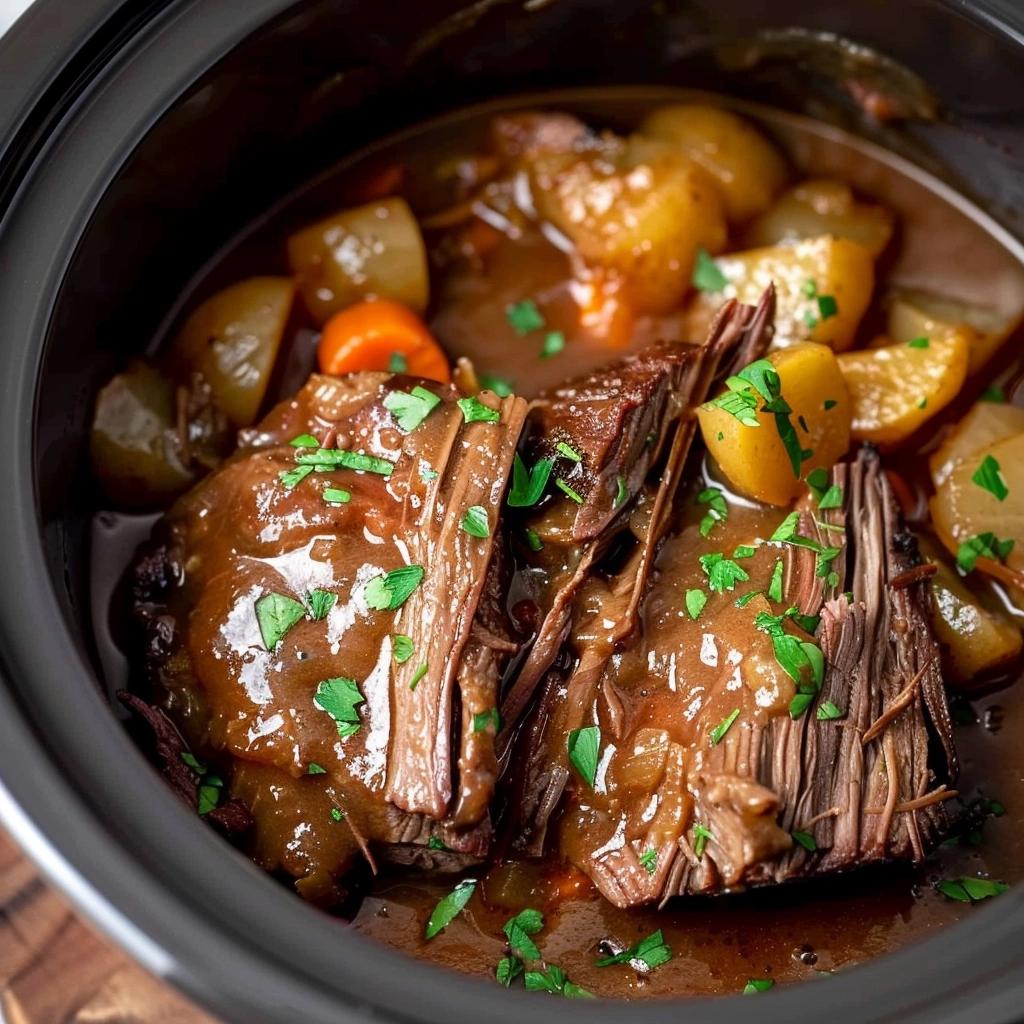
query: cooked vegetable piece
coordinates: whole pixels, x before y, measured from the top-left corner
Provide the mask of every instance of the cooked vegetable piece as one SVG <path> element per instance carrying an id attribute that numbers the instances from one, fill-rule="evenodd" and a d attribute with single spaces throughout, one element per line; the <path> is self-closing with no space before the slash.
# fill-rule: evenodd
<path id="1" fill-rule="evenodd" d="M 893 447 L 908 437 L 956 397 L 966 377 L 968 360 L 968 339 L 961 332 L 941 337 L 934 337 L 925 348 L 902 342 L 841 355 L 838 361 L 848 384 L 853 402 L 852 436 L 857 440 L 871 441 L 882 447 Z"/>
<path id="2" fill-rule="evenodd" d="M 405 200 L 396 197 L 339 212 L 292 235 L 287 242 L 289 263 L 307 307 L 315 319 L 322 324 L 334 313 L 371 296 L 395 300 L 421 314 L 426 309 L 429 295 L 428 271 L 425 247 L 416 219 Z"/>
<path id="3" fill-rule="evenodd" d="M 882 206 L 857 200 L 849 184 L 833 179 L 811 179 L 789 189 L 767 210 L 752 223 L 744 234 L 745 242 L 751 246 L 769 246 L 783 242 L 829 235 L 850 240 L 861 245 L 876 259 L 884 249 L 893 235 L 894 216 Z"/>
<path id="4" fill-rule="evenodd" d="M 932 478 L 936 489 L 942 485 L 959 462 L 1004 439 L 1024 431 L 1024 409 L 1013 405 L 988 402 L 979 402 L 968 411 L 929 459 Z"/>
<path id="5" fill-rule="evenodd" d="M 449 363 L 444 352 L 416 314 L 400 303 L 385 299 L 375 299 L 358 303 L 333 315 L 325 326 L 317 351 L 319 365 L 323 372 L 338 375 L 346 373 L 370 370 L 389 371 L 395 352 L 403 356 L 406 373 L 446 383 L 452 378 Z"/>
<path id="6" fill-rule="evenodd" d="M 921 550 L 938 568 L 931 581 L 934 600 L 932 618 L 936 635 L 944 648 L 944 677 L 949 683 L 969 689 L 977 678 L 987 676 L 1018 657 L 1022 648 L 1021 632 L 1010 617 L 993 605 L 987 607 L 937 550 L 924 543 Z"/>
<path id="7" fill-rule="evenodd" d="M 959 300 L 934 295 L 918 290 L 897 290 L 892 293 L 888 313 L 887 334 L 897 341 L 909 341 L 916 337 L 961 333 L 967 336 L 969 343 L 968 373 L 973 374 L 983 367 L 1000 346 L 1019 325 L 1024 317 L 1024 310 L 1018 309 L 1011 313 L 983 307 Z"/>
<path id="8" fill-rule="evenodd" d="M 234 426 L 248 426 L 256 419 L 265 396 L 294 296 L 294 285 L 290 279 L 282 277 L 255 277 L 237 283 L 213 295 L 192 312 L 175 340 L 171 358 L 184 370 L 201 372 L 211 388 L 214 399 Z"/>
<path id="9" fill-rule="evenodd" d="M 874 284 L 874 269 L 870 253 L 854 241 L 825 237 L 743 251 L 718 257 L 715 261 L 728 283 L 724 292 L 699 292 L 691 308 L 691 336 L 701 336 L 725 298 L 736 296 L 741 302 L 755 303 L 768 285 L 774 282 L 776 292 L 775 347 L 784 347 L 800 341 L 812 341 L 828 345 L 836 351 L 843 351 L 853 344 L 857 328 L 870 300 Z"/>
<path id="10" fill-rule="evenodd" d="M 182 463 L 175 421 L 174 385 L 148 364 L 138 361 L 113 378 L 98 394 L 90 442 L 93 470 L 107 495 L 118 503 L 135 508 L 149 507 L 166 501 L 186 489 L 193 482 L 194 474 Z"/>
<path id="11" fill-rule="evenodd" d="M 587 265 L 625 276 L 634 307 L 640 312 L 664 312 L 679 304 L 688 289 L 697 249 L 719 252 L 726 242 L 725 222 L 720 200 L 708 175 L 671 147 L 646 145 L 632 141 L 628 144 L 576 154 L 542 154 L 531 160 L 530 171 L 534 200 L 540 215 L 569 238 Z"/>
<path id="12" fill-rule="evenodd" d="M 775 505 L 787 505 L 806 489 L 801 478 L 817 467 L 830 468 L 849 448 L 852 403 L 835 354 L 827 346 L 804 342 L 769 354 L 768 360 L 778 372 L 782 397 L 790 408 L 789 421 L 795 431 L 797 445 L 812 454 L 802 461 L 800 475 L 794 472 L 792 457 L 781 433 L 775 413 L 762 411 L 765 402 L 762 397 L 751 412 L 759 426 L 748 425 L 727 409 L 708 403 L 698 409 L 698 417 L 705 444 L 731 485 L 744 494 Z"/>
<path id="13" fill-rule="evenodd" d="M 723 200 L 730 223 L 742 223 L 764 210 L 784 185 L 787 177 L 786 163 L 779 151 L 747 121 L 730 112 L 716 107 L 697 104 L 666 106 L 654 111 L 645 119 L 640 130 L 644 134 L 676 144 L 684 154 L 713 176 Z"/>

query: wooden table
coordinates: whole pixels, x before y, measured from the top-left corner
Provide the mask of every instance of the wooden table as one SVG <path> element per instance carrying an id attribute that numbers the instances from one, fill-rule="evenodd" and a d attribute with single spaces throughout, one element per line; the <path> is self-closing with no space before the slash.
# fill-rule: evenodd
<path id="1" fill-rule="evenodd" d="M 211 1017 L 193 1007 L 182 995 L 155 978 L 76 916 L 59 895 L 43 882 L 29 861 L 0 832 L 0 1020 L 10 1024 L 216 1024 Z"/>

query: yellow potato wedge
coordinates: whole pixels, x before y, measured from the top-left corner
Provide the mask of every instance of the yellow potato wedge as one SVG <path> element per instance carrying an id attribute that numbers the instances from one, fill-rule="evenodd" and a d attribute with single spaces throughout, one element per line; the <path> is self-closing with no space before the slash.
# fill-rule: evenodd
<path id="1" fill-rule="evenodd" d="M 977 452 L 1013 435 L 1024 432 L 1024 409 L 1013 405 L 981 401 L 974 405 L 954 428 L 941 445 L 928 459 L 934 485 L 937 489 L 944 483 L 958 463 L 973 456 Z"/>
<path id="2" fill-rule="evenodd" d="M 730 223 L 742 223 L 766 209 L 787 179 L 787 165 L 777 148 L 743 118 L 717 107 L 695 104 L 665 106 L 653 111 L 641 125 L 641 134 L 672 143 L 713 177 L 717 183 Z"/>
<path id="3" fill-rule="evenodd" d="M 970 339 L 968 373 L 973 374 L 982 368 L 1014 330 L 1020 325 L 1024 310 L 1010 316 L 982 307 L 916 290 L 899 290 L 893 292 L 889 299 L 887 333 L 895 341 L 907 341 L 920 336 L 930 337 L 955 332 L 962 333 Z"/>
<path id="4" fill-rule="evenodd" d="M 689 287 L 697 250 L 721 251 L 726 241 L 726 226 L 721 201 L 709 176 L 681 154 L 662 146 L 631 142 L 628 146 L 576 154 L 543 154 L 529 164 L 533 198 L 539 214 L 570 240 L 586 264 L 623 275 L 635 310 L 659 314 L 679 305 Z"/>
<path id="5" fill-rule="evenodd" d="M 874 258 L 878 257 L 890 241 L 894 227 L 894 215 L 881 205 L 858 201 L 848 183 L 832 179 L 812 179 L 801 183 L 787 190 L 762 214 L 752 223 L 744 234 L 745 243 L 750 246 L 767 246 L 789 241 L 828 235 L 838 238 L 844 238 L 862 245 Z"/>
<path id="6" fill-rule="evenodd" d="M 925 347 L 916 347 L 917 342 L 893 344 L 844 354 L 839 357 L 839 364 L 849 387 L 853 403 L 853 439 L 870 441 L 884 448 L 898 444 L 943 408 L 956 396 L 966 377 L 968 358 L 968 339 L 962 333 L 931 339 Z"/>
<path id="7" fill-rule="evenodd" d="M 748 496 L 773 505 L 786 506 L 805 490 L 801 478 L 817 467 L 830 468 L 849 448 L 852 405 L 849 392 L 835 355 L 827 346 L 811 343 L 802 343 L 770 353 L 768 358 L 778 371 L 782 396 L 791 409 L 790 419 L 802 447 L 812 452 L 797 475 L 773 414 L 756 411 L 757 427 L 745 424 L 729 412 L 711 402 L 698 408 L 698 420 L 707 449 L 732 487 Z"/>
<path id="8" fill-rule="evenodd" d="M 422 314 L 428 304 L 429 284 L 426 251 L 418 224 L 405 199 L 394 197 L 339 212 L 290 236 L 286 244 L 289 263 L 307 308 L 318 323 L 323 324 L 334 313 L 370 296 L 395 300 Z"/>
<path id="9" fill-rule="evenodd" d="M 688 320 L 692 331 L 698 331 L 709 323 L 724 299 L 735 296 L 745 303 L 755 304 L 769 283 L 775 282 L 777 301 L 775 347 L 784 347 L 802 341 L 811 341 L 827 345 L 838 352 L 851 348 L 860 321 L 870 301 L 874 284 L 874 269 L 870 253 L 856 242 L 826 236 L 819 238 L 733 253 L 716 258 L 715 262 L 727 283 L 723 291 L 699 291 L 690 307 Z"/>
<path id="10" fill-rule="evenodd" d="M 216 403 L 234 426 L 248 426 L 256 419 L 266 391 L 294 297 L 294 283 L 288 277 L 257 277 L 242 281 L 211 296 L 190 315 L 174 343 L 172 357 L 179 368 L 201 372 L 210 386 Z"/>

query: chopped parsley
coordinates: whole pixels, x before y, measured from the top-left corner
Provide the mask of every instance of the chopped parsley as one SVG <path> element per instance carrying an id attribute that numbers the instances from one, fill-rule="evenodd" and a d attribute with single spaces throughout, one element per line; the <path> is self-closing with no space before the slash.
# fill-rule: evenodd
<path id="1" fill-rule="evenodd" d="M 474 893 L 477 882 L 473 880 L 463 880 L 455 887 L 453 891 L 440 900 L 431 914 L 425 928 L 425 939 L 431 940 L 448 926 L 465 907 Z"/>
<path id="2" fill-rule="evenodd" d="M 360 730 L 361 722 L 357 708 L 366 701 L 354 679 L 344 677 L 336 677 L 322 681 L 318 684 L 313 703 L 326 713 L 335 721 L 339 737 L 346 739 Z"/>
<path id="3" fill-rule="evenodd" d="M 823 403 L 823 410 L 828 411 L 835 407 L 838 403 L 837 400 L 831 399 L 826 399 Z"/>
<path id="4" fill-rule="evenodd" d="M 392 392 L 386 396 L 382 405 L 390 411 L 401 428 L 407 433 L 411 432 L 423 422 L 434 408 L 440 404 L 440 398 L 432 392 L 420 386 L 414 386 L 409 393 L 398 390 Z"/>
<path id="5" fill-rule="evenodd" d="M 556 444 L 556 451 L 561 455 L 575 463 L 580 463 L 582 460 L 582 455 L 565 441 L 561 441 Z"/>
<path id="6" fill-rule="evenodd" d="M 822 550 L 821 545 L 815 540 L 801 536 L 797 533 L 800 517 L 800 513 L 797 509 L 787 515 L 776 529 L 769 539 L 774 542 L 787 543 L 794 546 L 804 547 L 817 552 Z"/>
<path id="7" fill-rule="evenodd" d="M 1000 502 L 1006 498 L 1009 492 L 1004 479 L 999 462 L 989 453 L 982 461 L 980 465 L 971 478 L 973 483 L 990 493 Z"/>
<path id="8" fill-rule="evenodd" d="M 1002 882 L 974 877 L 963 877 L 958 879 L 949 879 L 940 881 L 936 886 L 937 890 L 949 899 L 969 903 L 978 902 L 1000 894 L 1008 890 L 1009 886 Z"/>
<path id="9" fill-rule="evenodd" d="M 427 844 L 428 849 L 439 851 L 444 851 L 449 849 L 439 837 L 433 835 L 429 837 Z"/>
<path id="10" fill-rule="evenodd" d="M 638 859 L 640 864 L 648 874 L 653 875 L 656 870 L 658 858 L 658 851 L 653 848 L 649 848 L 642 853 Z"/>
<path id="11" fill-rule="evenodd" d="M 412 640 L 409 636 L 402 634 L 397 634 L 392 636 L 392 657 L 397 664 L 403 664 L 411 658 L 414 652 L 414 645 Z"/>
<path id="12" fill-rule="evenodd" d="M 475 397 L 468 397 L 457 400 L 457 404 L 462 412 L 466 423 L 479 422 L 498 422 L 500 418 L 500 412 L 484 404 Z"/>
<path id="13" fill-rule="evenodd" d="M 388 371 L 395 374 L 405 374 L 408 370 L 408 365 L 407 360 L 404 354 L 398 351 L 395 351 L 390 354 L 388 365 Z"/>
<path id="14" fill-rule="evenodd" d="M 537 532 L 530 528 L 524 528 L 524 535 L 526 542 L 531 551 L 537 552 L 543 549 L 543 542 Z"/>
<path id="15" fill-rule="evenodd" d="M 616 479 L 616 494 L 612 507 L 617 509 L 624 505 L 629 496 L 629 493 L 625 477 L 619 474 Z"/>
<path id="16" fill-rule="evenodd" d="M 707 577 L 709 589 L 714 592 L 733 591 L 738 582 L 745 582 L 750 579 L 749 574 L 736 561 L 726 558 L 720 553 L 709 553 L 699 557 L 699 562 Z"/>
<path id="17" fill-rule="evenodd" d="M 818 707 L 816 713 L 816 718 L 821 721 L 837 720 L 845 717 L 845 712 L 834 703 L 830 701 L 824 701 Z"/>
<path id="18" fill-rule="evenodd" d="M 497 982 L 507 988 L 511 986 L 512 982 L 523 973 L 524 968 L 522 963 L 518 958 L 511 956 L 505 956 L 500 959 L 495 971 L 495 977 Z"/>
<path id="19" fill-rule="evenodd" d="M 984 390 L 979 397 L 979 400 L 992 403 L 1007 403 L 1007 398 L 1005 391 L 1002 387 L 995 385 L 991 385 Z"/>
<path id="20" fill-rule="evenodd" d="M 652 970 L 672 959 L 672 951 L 665 942 L 662 930 L 658 929 L 638 942 L 633 946 L 615 955 L 599 959 L 596 963 L 596 967 L 604 967 L 621 964 L 632 964 L 635 960 L 644 965 L 644 970 Z"/>
<path id="21" fill-rule="evenodd" d="M 319 775 L 326 774 L 326 770 L 319 764 L 315 762 L 310 762 L 307 767 L 307 775 Z"/>
<path id="22" fill-rule="evenodd" d="M 533 971 L 526 971 L 524 978 L 525 987 L 529 991 L 543 991 L 568 998 L 594 998 L 593 994 L 570 981 L 564 971 L 555 965 L 548 965 L 545 970 Z"/>
<path id="23" fill-rule="evenodd" d="M 791 834 L 794 841 L 802 847 L 810 852 L 815 852 L 817 849 L 816 841 L 812 835 L 803 831 L 793 831 Z"/>
<path id="24" fill-rule="evenodd" d="M 206 774 L 197 789 L 197 811 L 200 816 L 204 816 L 216 808 L 219 804 L 223 788 L 223 781 L 218 775 Z"/>
<path id="25" fill-rule="evenodd" d="M 303 448 L 308 447 L 315 448 L 319 448 L 319 442 L 317 438 L 309 433 L 305 433 L 294 438 L 288 443 L 295 448 Z"/>
<path id="26" fill-rule="evenodd" d="M 575 503 L 581 505 L 584 503 L 584 499 L 567 481 L 560 477 L 555 479 L 555 486 L 570 498 Z"/>
<path id="27" fill-rule="evenodd" d="M 736 708 L 711 731 L 710 740 L 712 746 L 716 746 L 726 735 L 740 715 L 740 709 Z"/>
<path id="28" fill-rule="evenodd" d="M 728 519 L 729 508 L 723 492 L 719 487 L 708 487 L 701 491 L 697 496 L 698 503 L 708 506 L 708 511 L 702 518 L 699 525 L 699 531 L 702 537 L 708 537 L 714 526 L 720 522 L 724 523 Z"/>
<path id="29" fill-rule="evenodd" d="M 493 392 L 500 397 L 505 398 L 513 394 L 514 388 L 513 382 L 509 379 L 496 375 L 485 373 L 480 373 L 479 380 L 482 388 Z"/>
<path id="30" fill-rule="evenodd" d="M 707 842 L 714 839 L 713 835 L 707 827 L 700 823 L 696 823 L 693 828 L 694 841 L 693 846 L 695 856 L 699 859 L 702 858 Z"/>
<path id="31" fill-rule="evenodd" d="M 330 811 L 330 816 L 333 822 L 340 823 L 344 818 L 344 813 L 338 807 L 332 807 Z"/>
<path id="32" fill-rule="evenodd" d="M 784 563 L 782 558 L 778 558 L 775 564 L 770 582 L 767 591 L 767 595 L 771 601 L 782 602 L 783 598 L 783 583 Z"/>
<path id="33" fill-rule="evenodd" d="M 490 529 L 487 510 L 479 505 L 474 505 L 467 510 L 461 522 L 461 529 L 471 536 L 479 538 L 486 538 L 490 536 Z"/>
<path id="34" fill-rule="evenodd" d="M 572 730 L 569 734 L 567 740 L 567 750 L 570 761 L 584 781 L 593 789 L 595 782 L 600 753 L 601 734 L 599 726 L 594 725 Z"/>
<path id="35" fill-rule="evenodd" d="M 779 665 L 797 684 L 798 691 L 791 700 L 789 711 L 793 719 L 799 718 L 807 709 L 819 690 L 824 676 L 824 659 L 819 647 L 811 641 L 802 641 L 784 631 L 783 622 L 789 613 L 775 616 L 761 611 L 755 618 L 754 626 L 772 638 L 774 655 Z"/>
<path id="36" fill-rule="evenodd" d="M 314 451 L 299 451 L 295 460 L 303 467 L 310 467 L 317 472 L 327 472 L 333 469 L 344 468 L 386 476 L 390 476 L 394 469 L 394 464 L 387 460 L 361 453 L 338 449 L 325 449 L 321 448 Z"/>
<path id="37" fill-rule="evenodd" d="M 511 953 L 520 959 L 535 960 L 541 960 L 541 953 L 531 936 L 535 935 L 541 931 L 544 925 L 544 919 L 542 913 L 532 908 L 526 908 L 507 921 L 503 928 Z"/>
<path id="38" fill-rule="evenodd" d="M 485 732 L 492 726 L 495 734 L 500 730 L 501 721 L 498 709 L 495 707 L 483 712 L 476 713 L 473 717 L 473 724 L 472 729 L 473 733 Z"/>
<path id="39" fill-rule="evenodd" d="M 756 548 L 748 545 L 738 545 L 734 551 L 732 557 L 735 559 L 745 559 L 753 557 L 756 553 Z"/>
<path id="40" fill-rule="evenodd" d="M 544 327 L 546 322 L 537 305 L 533 299 L 527 298 L 507 306 L 505 311 L 507 322 L 519 336 L 523 336 Z"/>
<path id="41" fill-rule="evenodd" d="M 428 664 L 425 662 L 419 665 L 415 671 L 410 681 L 409 686 L 410 691 L 415 691 L 420 681 L 424 678 L 428 671 Z"/>
<path id="42" fill-rule="evenodd" d="M 708 598 L 702 589 L 687 589 L 685 596 L 685 604 L 687 612 L 691 620 L 696 620 L 703 610 L 706 605 Z"/>
<path id="43" fill-rule="evenodd" d="M 844 498 L 842 487 L 836 484 L 832 484 L 820 499 L 818 503 L 819 510 L 837 509 L 842 507 Z"/>
<path id="44" fill-rule="evenodd" d="M 547 485 L 555 460 L 548 458 L 539 459 L 529 471 L 518 453 L 513 460 L 512 480 L 507 499 L 507 504 L 512 507 L 529 507 L 535 505 L 540 499 Z"/>
<path id="45" fill-rule="evenodd" d="M 818 311 L 822 320 L 826 320 L 838 315 L 839 310 L 837 301 L 833 295 L 819 295 L 817 298 Z"/>
<path id="46" fill-rule="evenodd" d="M 313 466 L 300 466 L 293 469 L 282 471 L 278 474 L 279 479 L 287 490 L 294 487 L 313 471 Z"/>
<path id="47" fill-rule="evenodd" d="M 308 595 L 307 599 L 311 616 L 316 622 L 325 619 L 337 601 L 337 594 L 321 589 L 314 589 Z"/>
<path id="48" fill-rule="evenodd" d="M 917 402 L 917 408 L 921 409 L 925 409 L 927 406 L 927 398 L 923 397 Z"/>
<path id="49" fill-rule="evenodd" d="M 968 539 L 959 545 L 957 556 L 957 564 L 966 573 L 973 571 L 978 557 L 982 556 L 1002 562 L 1011 552 L 1015 543 L 1013 539 L 1000 539 L 991 532 L 984 532 Z"/>
<path id="50" fill-rule="evenodd" d="M 350 492 L 341 488 L 328 487 L 322 492 L 322 496 L 326 503 L 337 505 L 341 505 L 350 502 L 352 496 Z"/>
<path id="51" fill-rule="evenodd" d="M 754 590 L 738 597 L 734 603 L 736 608 L 743 608 L 762 593 L 760 590 Z"/>
<path id="52" fill-rule="evenodd" d="M 697 250 L 695 265 L 692 274 L 691 283 L 695 289 L 705 292 L 723 292 L 728 285 L 728 280 L 722 271 L 706 249 L 702 247 Z"/>
<path id="53" fill-rule="evenodd" d="M 421 460 L 420 462 L 419 471 L 420 479 L 425 483 L 429 482 L 438 478 L 439 473 L 431 467 L 425 462 Z"/>
<path id="54" fill-rule="evenodd" d="M 816 576 L 820 578 L 827 578 L 829 585 L 835 585 L 838 581 L 838 575 L 834 573 L 830 565 L 843 550 L 838 547 L 830 547 L 822 547 L 817 553 L 816 558 Z"/>
<path id="55" fill-rule="evenodd" d="M 743 995 L 750 995 L 768 991 L 774 987 L 775 983 L 773 979 L 757 978 L 759 979 L 748 979 L 743 990 Z"/>
<path id="56" fill-rule="evenodd" d="M 182 751 L 179 756 L 181 761 L 188 767 L 200 775 L 204 775 L 207 771 L 207 767 L 203 764 L 189 751 Z"/>
<path id="57" fill-rule="evenodd" d="M 306 615 L 306 609 L 300 602 L 290 597 L 274 592 L 259 597 L 255 604 L 255 609 L 257 620 L 264 645 L 268 651 L 274 651 L 281 640 Z"/>
<path id="58" fill-rule="evenodd" d="M 364 598 L 369 608 L 376 610 L 395 610 L 402 606 L 420 584 L 425 572 L 421 565 L 412 564 L 399 567 L 369 581 L 364 588 Z"/>
<path id="59" fill-rule="evenodd" d="M 930 345 L 930 339 L 926 336 L 918 336 L 907 342 L 907 347 L 914 349 L 928 349 Z"/>
<path id="60" fill-rule="evenodd" d="M 544 339 L 540 355 L 542 359 L 550 358 L 558 354 L 564 350 L 566 342 L 563 332 L 559 331 L 546 332 Z"/>

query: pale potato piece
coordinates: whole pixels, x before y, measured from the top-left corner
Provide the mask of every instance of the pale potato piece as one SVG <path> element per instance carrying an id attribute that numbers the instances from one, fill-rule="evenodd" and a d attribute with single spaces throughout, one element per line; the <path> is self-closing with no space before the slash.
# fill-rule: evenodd
<path id="1" fill-rule="evenodd" d="M 863 246 L 876 259 L 886 247 L 894 230 L 894 215 L 882 206 L 857 200 L 849 184 L 833 179 L 812 179 L 801 183 L 787 190 L 760 216 L 752 223 L 744 234 L 745 243 L 750 246 L 774 245 L 782 242 L 828 235 L 853 241 Z"/>
<path id="2" fill-rule="evenodd" d="M 994 310 L 914 290 L 897 290 L 891 294 L 888 309 L 888 335 L 898 341 L 908 341 L 916 337 L 947 333 L 955 331 L 965 334 L 970 341 L 968 373 L 973 374 L 982 368 L 1012 332 L 1021 324 L 1024 309 L 1013 316 L 1006 316 Z"/>
<path id="3" fill-rule="evenodd" d="M 400 302 L 422 315 L 430 298 L 426 250 L 418 224 L 405 199 L 394 197 L 339 212 L 290 236 L 286 244 L 289 263 L 307 308 L 318 323 L 323 324 L 334 313 L 368 297 L 386 298 Z"/>
<path id="4" fill-rule="evenodd" d="M 624 276 L 634 308 L 641 313 L 663 313 L 679 305 L 688 290 L 698 248 L 719 252 L 726 242 L 726 227 L 720 199 L 707 173 L 667 146 L 631 143 L 572 155 L 554 154 L 539 155 L 530 162 L 531 188 L 538 213 L 570 241 L 585 263 Z"/>
<path id="5" fill-rule="evenodd" d="M 849 392 L 835 355 L 827 346 L 811 343 L 801 343 L 772 353 L 768 357 L 778 371 L 782 396 L 792 409 L 790 418 L 802 446 L 814 454 L 801 465 L 801 477 L 818 467 L 830 468 L 849 448 L 852 405 Z M 724 409 L 705 404 L 698 409 L 698 418 L 705 445 L 732 487 L 746 495 L 773 505 L 786 506 L 806 489 L 794 471 L 790 458 L 780 436 L 773 413 L 757 412 L 758 427 L 746 425 Z M 801 415 L 807 427 L 805 431 L 799 424 Z"/>
<path id="6" fill-rule="evenodd" d="M 948 404 L 958 393 L 966 377 L 969 341 L 964 334 L 956 333 L 931 339 L 927 347 L 914 347 L 904 342 L 840 355 L 839 364 L 848 384 L 853 402 L 852 436 L 857 440 L 870 441 L 884 448 L 897 445 Z"/>
<path id="7" fill-rule="evenodd" d="M 869 252 L 855 242 L 826 236 L 819 238 L 744 251 L 718 257 L 715 261 L 728 283 L 723 292 L 699 292 L 690 308 L 688 318 L 692 336 L 701 337 L 723 300 L 734 296 L 749 304 L 755 304 L 769 283 L 774 282 L 777 296 L 774 347 L 784 347 L 802 341 L 812 341 L 827 345 L 837 351 L 844 351 L 853 345 L 858 325 L 870 301 L 874 284 L 874 266 Z M 822 315 L 821 299 L 834 300 L 835 312 Z"/>
<path id="8" fill-rule="evenodd" d="M 1024 409 L 1008 404 L 982 401 L 973 406 L 928 460 L 934 485 L 937 489 L 944 483 L 957 463 L 972 456 L 977 452 L 1015 434 L 1024 433 Z"/>
<path id="9" fill-rule="evenodd" d="M 728 111 L 712 106 L 685 103 L 661 108 L 648 115 L 640 129 L 642 134 L 670 142 L 716 179 L 730 223 L 742 223 L 764 210 L 784 185 L 787 177 L 787 165 L 777 148 L 744 119 Z"/>
<path id="10" fill-rule="evenodd" d="M 202 373 L 211 388 L 215 402 L 234 426 L 249 426 L 259 413 L 294 297 L 294 283 L 287 277 L 256 277 L 239 282 L 211 296 L 189 316 L 175 341 L 172 356 L 179 366 Z"/>

